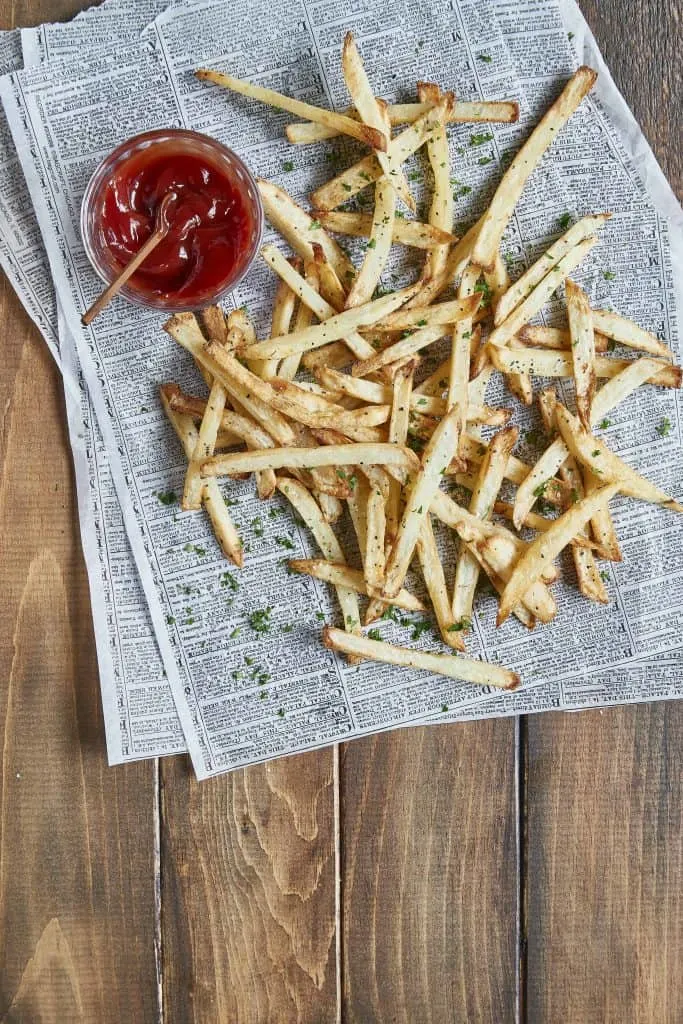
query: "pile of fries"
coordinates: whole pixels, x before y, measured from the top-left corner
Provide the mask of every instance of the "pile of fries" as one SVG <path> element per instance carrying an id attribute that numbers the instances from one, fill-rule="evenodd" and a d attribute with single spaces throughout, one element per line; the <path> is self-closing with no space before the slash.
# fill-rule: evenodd
<path id="1" fill-rule="evenodd" d="M 516 672 L 468 658 L 414 650 L 370 638 L 362 632 L 359 594 L 369 599 L 362 620 L 367 627 L 392 606 L 419 611 L 423 602 L 403 586 L 411 563 L 419 563 L 443 641 L 455 652 L 463 653 L 481 571 L 499 595 L 498 625 L 512 614 L 529 628 L 558 614 L 550 585 L 560 577 L 554 559 L 570 545 L 581 593 L 590 601 L 608 601 L 597 561 L 622 559 L 608 504 L 618 493 L 683 512 L 679 504 L 624 463 L 592 431 L 614 407 L 640 386 L 681 387 L 681 373 L 662 341 L 618 314 L 592 309 L 585 293 L 568 277 L 592 249 L 609 213 L 587 216 L 571 227 L 513 284 L 499 250 L 502 237 L 529 176 L 595 82 L 596 72 L 580 67 L 510 163 L 485 214 L 460 240 L 453 233 L 453 201 L 447 127 L 450 122 L 516 121 L 516 103 L 461 103 L 432 83 L 418 83 L 416 103 L 392 106 L 374 96 L 353 36 L 346 35 L 341 64 L 354 107 L 344 114 L 321 109 L 214 71 L 197 71 L 198 77 L 307 119 L 286 129 L 292 144 L 310 144 L 345 133 L 371 147 L 369 154 L 312 193 L 312 215 L 272 182 L 259 182 L 266 216 L 294 252 L 291 256 L 268 244 L 261 255 L 279 278 L 269 339 L 258 341 L 245 310 L 224 314 L 218 307 L 173 316 L 164 328 L 193 358 L 210 391 L 208 400 L 188 395 L 173 383 L 161 387 L 162 402 L 189 459 L 182 508 L 206 508 L 226 556 L 242 566 L 242 546 L 216 480 L 254 474 L 260 497 L 284 494 L 311 530 L 323 557 L 290 562 L 291 569 L 334 585 L 346 629 L 324 628 L 323 643 L 355 660 L 372 659 L 511 690 L 520 684 Z M 513 455 L 519 431 L 508 423 L 513 410 L 485 404 L 487 386 L 496 370 L 504 375 L 512 394 L 527 405 L 533 402 L 531 377 L 574 379 L 576 416 L 547 388 L 538 395 L 541 417 L 552 442 L 533 467 Z M 405 217 L 397 206 L 416 207 L 402 164 L 424 145 L 433 175 L 433 192 L 427 224 Z M 413 247 L 426 252 L 421 277 L 407 288 L 375 296 L 393 245 Z M 432 530 L 434 517 L 456 533 L 460 544 L 455 576 L 447 580 Z M 358 540 L 363 569 L 349 567 L 332 525 L 342 515 L 345 502 Z M 565 330 L 529 325 L 559 286 L 564 286 L 568 318 Z M 450 354 L 431 376 L 416 384 L 421 358 L 445 336 L 451 339 Z M 329 232 L 368 238 L 362 265 L 357 268 Z M 365 188 L 374 190 L 373 214 L 337 210 Z M 445 476 L 472 493 L 467 508 L 440 489 Z M 611 341 L 643 353 L 632 361 L 605 356 Z M 499 499 L 505 481 L 517 487 L 513 503 Z M 487 444 L 482 439 L 482 426 L 500 427 Z M 535 534 L 531 542 L 518 535 L 523 526 Z M 550 516 L 532 510 L 539 497 Z M 437 302 L 450 287 L 455 294 Z"/>

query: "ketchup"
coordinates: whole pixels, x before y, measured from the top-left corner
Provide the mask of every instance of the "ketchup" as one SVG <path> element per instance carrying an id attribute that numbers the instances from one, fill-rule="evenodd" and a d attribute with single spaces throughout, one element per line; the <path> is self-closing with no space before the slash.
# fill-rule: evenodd
<path id="1" fill-rule="evenodd" d="M 247 258 L 255 230 L 254 211 L 240 184 L 206 154 L 173 147 L 172 143 L 160 143 L 135 152 L 118 163 L 100 193 L 99 214 L 95 227 L 98 245 L 116 273 L 131 260 L 154 230 L 157 209 L 167 192 L 175 192 L 178 198 L 169 214 L 170 230 L 129 280 L 130 288 L 143 297 L 196 306 L 220 293 L 231 281 Z"/>

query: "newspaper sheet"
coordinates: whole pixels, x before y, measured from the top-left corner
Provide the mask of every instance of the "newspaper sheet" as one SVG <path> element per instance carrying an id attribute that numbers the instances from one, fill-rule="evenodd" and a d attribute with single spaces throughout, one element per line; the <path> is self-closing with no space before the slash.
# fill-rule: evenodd
<path id="1" fill-rule="evenodd" d="M 296 35 L 290 32 L 288 53 L 277 52 L 276 40 L 283 37 L 284 27 L 275 12 L 252 12 L 254 25 L 268 24 L 273 46 L 272 60 L 263 65 L 260 30 L 257 38 L 239 40 L 239 52 L 221 53 L 215 40 L 231 38 L 227 25 L 220 26 L 221 6 L 201 3 L 156 23 L 160 53 L 144 56 L 142 52 L 121 55 L 121 66 L 115 69 L 103 59 L 67 81 L 49 68 L 41 75 L 20 75 L 4 93 L 15 121 L 13 129 L 18 140 L 37 145 L 42 155 L 41 169 L 53 213 L 48 210 L 34 170 L 31 182 L 46 236 L 51 240 L 53 269 L 69 300 L 67 312 L 101 406 L 112 397 L 110 377 L 125 358 L 125 336 L 131 325 L 115 315 L 103 325 L 101 336 L 79 337 L 76 314 L 96 286 L 79 251 L 74 218 L 79 193 L 99 156 L 117 140 L 104 140 L 99 130 L 94 144 L 85 128 L 75 150 L 71 151 L 63 138 L 65 120 L 60 114 L 59 102 L 68 99 L 73 111 L 86 102 L 94 80 L 103 75 L 98 87 L 116 86 L 130 116 L 132 95 L 116 75 L 135 68 L 143 87 L 156 87 L 157 110 L 140 112 L 134 130 L 166 122 L 174 113 L 180 122 L 243 143 L 238 147 L 261 174 L 281 175 L 282 154 L 292 155 L 279 136 L 270 135 L 278 119 L 203 92 L 188 72 L 195 63 L 230 64 L 232 70 L 276 83 L 286 77 L 289 87 L 298 86 L 314 97 L 322 91 L 340 105 L 344 102 L 336 61 L 341 33 L 353 26 L 366 53 L 392 52 L 391 71 L 372 65 L 379 91 L 394 99 L 414 74 L 416 44 L 422 55 L 419 66 L 448 85 L 455 85 L 463 98 L 481 94 L 494 99 L 496 82 L 506 59 L 503 41 L 492 35 L 490 23 L 476 25 L 483 8 L 461 4 L 457 11 L 434 12 L 416 4 L 413 26 L 378 20 L 372 7 L 364 7 L 341 26 L 326 25 L 321 4 L 309 10 Z M 377 667 L 349 670 L 317 648 L 313 629 L 259 638 L 250 636 L 243 603 L 219 623 L 206 620 L 217 592 L 205 594 L 216 560 L 206 556 L 210 539 L 206 533 L 193 542 L 198 565 L 179 564 L 174 549 L 161 550 L 170 525 L 154 522 L 148 499 L 155 469 L 139 462 L 141 423 L 133 420 L 135 396 L 124 394 L 117 379 L 119 405 L 127 405 L 128 421 L 109 404 L 112 421 L 126 456 L 138 440 L 134 464 L 129 457 L 124 470 L 133 490 L 137 523 L 142 527 L 159 586 L 150 599 L 167 601 L 162 611 L 178 622 L 178 581 L 194 580 L 202 590 L 200 630 L 193 611 L 169 639 L 176 644 L 183 672 L 171 678 L 182 709 L 184 695 L 190 707 L 196 734 L 189 736 L 200 774 L 362 732 L 409 722 L 431 712 L 465 714 L 469 703 L 473 714 L 496 712 L 487 695 L 444 684 L 443 680 L 401 677 Z M 513 699 L 513 710 L 539 710 L 545 706 L 558 706 L 553 697 L 539 692 L 559 679 L 558 666 L 573 669 L 574 678 L 594 678 L 593 667 L 599 665 L 607 678 L 607 700 L 612 682 L 639 659 L 654 653 L 647 637 L 621 636 L 627 613 L 616 594 L 614 605 L 588 622 L 595 643 L 588 648 L 573 606 L 565 623 L 547 628 L 531 639 L 510 629 L 504 639 L 493 635 L 490 610 L 485 604 L 477 620 L 476 640 L 483 656 L 536 669 L 538 683 Z M 532 195 L 545 217 L 533 219 L 533 202 L 518 216 L 509 246 L 520 243 L 519 255 L 526 262 L 535 246 L 543 245 L 558 209 L 557 180 L 547 167 Z M 143 316 L 136 329 L 147 337 L 150 380 L 158 384 L 162 368 L 182 380 L 188 377 L 188 368 L 158 332 L 158 323 L 148 324 Z M 252 573 L 245 571 L 240 593 L 245 601 L 251 600 L 249 583 L 270 576 L 274 603 L 288 581 L 278 578 L 271 542 L 260 536 Z M 302 623 L 308 610 L 325 608 L 326 598 L 316 585 L 289 586 L 288 613 L 297 597 L 302 602 L 295 615 Z M 321 157 L 305 153 L 295 175 L 302 192 L 326 174 L 326 166 L 310 165 Z M 155 462 L 162 452 L 168 463 L 164 483 L 183 470 L 170 464 L 178 454 L 161 428 L 155 435 Z M 440 60 L 446 38 L 450 45 L 449 68 L 453 66 L 453 42 L 462 45 L 463 80 L 453 82 Z M 483 201 L 486 185 L 477 160 L 461 159 L 462 175 L 470 175 L 475 200 Z M 259 289 L 272 294 L 271 282 L 251 280 L 238 301 L 248 300 L 251 312 L 259 312 Z M 497 158 L 514 140 L 515 129 L 495 129 L 492 150 Z M 672 680 L 665 676 L 659 691 L 640 695 L 621 686 L 615 699 L 631 699 L 674 694 L 661 692 Z M 255 504 L 249 493 L 240 493 L 238 517 L 245 524 Z M 160 66 L 170 70 L 178 88 L 175 94 L 161 88 Z M 653 522 L 629 521 L 625 525 L 644 546 L 636 531 L 655 528 Z M 669 635 L 655 641 L 670 653 L 669 666 L 679 663 Z M 257 652 L 269 671 L 246 671 L 255 658 L 246 651 Z M 245 642 L 226 643 L 225 629 L 246 633 Z M 486 39 L 486 60 L 477 65 L 477 42 Z M 291 531 L 288 540 L 304 549 L 307 539 Z M 453 144 L 458 156 L 468 140 L 455 134 Z M 271 605 L 271 620 L 282 624 L 280 606 Z M 194 39 L 191 62 L 185 55 L 184 39 Z M 386 636 L 401 634 L 393 624 L 386 624 Z M 289 675 L 299 675 L 306 665 L 307 678 L 289 679 Z M 73 156 L 86 154 L 88 169 Z M 53 246 L 55 234 L 68 245 Z M 278 673 L 271 671 L 279 653 Z M 113 357 L 105 350 L 120 346 Z M 285 184 L 297 191 L 297 180 Z M 263 531 L 272 543 L 273 530 Z M 641 667 L 640 676 L 647 675 L 647 667 Z M 31 176 L 30 159 L 24 163 Z"/>
<path id="2" fill-rule="evenodd" d="M 185 750 L 185 743 L 148 614 L 146 601 L 128 542 L 120 507 L 113 488 L 108 458 L 83 382 L 73 343 L 67 333 L 61 346 L 58 339 L 58 317 L 49 265 L 21 167 L 3 114 L 0 110 L 0 133 L 3 143 L 0 170 L 0 263 L 64 373 L 68 428 L 74 457 L 82 543 L 88 574 L 96 642 L 109 764 Z M 0 75 L 22 67 L 22 46 L 30 62 L 37 58 L 26 44 L 26 36 L 36 34 L 51 41 L 52 50 L 67 58 L 81 52 L 92 36 L 93 16 L 108 11 L 110 29 L 124 40 L 133 40 L 163 5 L 148 3 L 135 20 L 129 5 L 117 0 L 116 9 L 122 8 L 114 24 L 112 0 L 68 24 L 0 34 Z M 58 33 L 58 41 L 51 38 L 53 30 Z"/>

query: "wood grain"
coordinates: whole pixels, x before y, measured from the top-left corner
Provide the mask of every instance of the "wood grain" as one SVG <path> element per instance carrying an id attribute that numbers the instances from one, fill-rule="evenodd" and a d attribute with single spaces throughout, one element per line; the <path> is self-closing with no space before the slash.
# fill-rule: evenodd
<path id="1" fill-rule="evenodd" d="M 471 724 L 403 730 L 351 743 L 344 748 L 341 781 L 342 838 L 343 988 L 344 1020 L 356 1023 L 435 1024 L 470 1021 L 506 1024 L 515 1020 L 517 943 L 517 867 L 515 781 L 515 727 L 512 721 L 492 720 Z"/>
<path id="2" fill-rule="evenodd" d="M 2 549 L 2 601 L 0 607 L 0 732 L 2 736 L 2 787 L 0 793 L 0 1019 L 8 1024 L 143 1021 L 156 1020 L 153 809 L 155 794 L 152 764 L 107 769 L 87 584 L 81 556 L 68 445 L 65 435 L 60 380 L 44 345 L 36 336 L 6 283 L 0 292 L 0 320 L 3 325 L 3 372 L 0 382 L 0 534 Z"/>
<path id="3" fill-rule="evenodd" d="M 676 1024 L 683 1019 L 683 988 L 679 974 L 683 955 L 683 790 L 680 757 L 683 741 L 683 708 L 678 704 L 660 704 L 570 715 L 546 715 L 529 721 L 528 826 L 528 1021 L 552 1024 L 623 1024 Z"/>
<path id="4" fill-rule="evenodd" d="M 328 750 L 273 762 L 197 784 L 183 760 L 162 763 L 162 918 L 164 1005 L 172 1024 L 235 1022 L 242 1024 L 330 1024 L 337 1020 L 334 751 Z"/>

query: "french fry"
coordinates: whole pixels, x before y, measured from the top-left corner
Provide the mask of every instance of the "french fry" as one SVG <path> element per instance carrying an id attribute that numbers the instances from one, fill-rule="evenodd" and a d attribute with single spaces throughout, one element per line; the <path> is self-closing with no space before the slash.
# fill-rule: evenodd
<path id="1" fill-rule="evenodd" d="M 303 560 L 293 559 L 289 561 L 289 568 L 293 571 L 301 574 L 308 575 L 320 580 L 337 586 L 341 585 L 365 595 L 372 597 L 374 592 L 367 582 L 362 572 L 346 565 L 320 559 Z M 425 605 L 420 599 L 403 588 L 390 603 L 403 610 L 416 612 L 425 610 Z"/>
<path id="2" fill-rule="evenodd" d="M 598 570 L 593 552 L 578 542 L 587 539 L 587 529 L 585 528 L 572 543 L 572 554 L 580 592 L 589 599 L 602 603 L 608 603 L 607 590 Z M 580 500 L 586 495 L 581 470 L 572 456 L 568 457 L 559 469 L 559 474 L 569 485 L 576 500 Z M 555 413 L 557 401 L 556 392 L 552 387 L 544 390 L 539 396 L 539 406 L 546 431 L 551 434 L 555 429 Z"/>
<path id="3" fill-rule="evenodd" d="M 518 428 L 510 427 L 494 436 L 481 463 L 470 502 L 469 511 L 482 520 L 490 519 L 492 510 L 504 478 L 505 469 L 513 447 L 518 438 Z M 455 622 L 470 623 L 472 618 L 474 597 L 479 575 L 479 567 L 475 558 L 462 547 L 457 561 L 452 602 L 452 614 Z"/>
<path id="4" fill-rule="evenodd" d="M 312 217 L 298 205 L 284 189 L 264 179 L 259 178 L 257 182 L 266 217 L 272 225 L 304 260 L 315 260 L 313 245 L 319 245 L 332 268 L 340 281 L 347 282 L 355 277 L 354 265 L 335 240 L 327 234 L 319 219 Z"/>
<path id="5" fill-rule="evenodd" d="M 396 200 L 396 193 L 385 176 L 375 184 L 375 204 L 371 234 L 366 249 L 365 258 L 346 300 L 346 309 L 360 306 L 370 301 L 384 269 L 391 247 Z"/>
<path id="6" fill-rule="evenodd" d="M 363 159 L 316 190 L 310 197 L 314 207 L 321 210 L 332 210 L 346 202 L 363 189 L 380 178 L 383 174 L 383 170 L 375 154 Z M 452 94 L 445 94 L 439 104 L 429 109 L 406 129 L 390 141 L 387 148 L 387 154 L 395 166 L 399 166 L 423 145 L 435 127 L 448 117 L 453 101 Z"/>
<path id="7" fill-rule="evenodd" d="M 552 562 L 562 550 L 581 530 L 591 518 L 596 510 L 606 506 L 611 498 L 620 490 L 620 484 L 613 483 L 599 489 L 578 502 L 553 523 L 551 529 L 537 537 L 518 561 L 501 597 L 496 624 L 501 625 L 509 615 L 512 609 L 535 582 L 540 578 L 543 568 Z M 557 413 L 559 423 L 560 406 Z"/>
<path id="8" fill-rule="evenodd" d="M 451 249 L 443 268 L 429 279 L 424 281 L 421 288 L 413 298 L 407 303 L 408 308 L 424 306 L 429 306 L 455 280 L 461 276 L 469 263 L 473 248 L 481 222 L 481 220 L 475 223 Z"/>
<path id="9" fill-rule="evenodd" d="M 300 353 L 296 353 L 283 359 L 277 371 L 278 376 L 290 381 L 294 380 L 300 364 Z M 302 302 L 297 312 L 293 328 L 294 334 L 306 329 L 311 325 L 313 316 L 311 309 Z M 308 261 L 305 268 L 305 282 L 316 291 L 320 291 L 320 280 L 317 265 Z M 286 329 L 280 335 L 290 333 Z M 281 282 L 282 286 L 286 282 Z M 271 336 L 279 336 L 275 334 Z"/>
<path id="10" fill-rule="evenodd" d="M 406 495 L 404 514 L 387 563 L 383 594 L 390 597 L 396 594 L 402 585 L 415 549 L 415 545 L 434 495 L 438 491 L 443 473 L 457 449 L 460 417 L 459 409 L 455 406 L 437 426 L 425 450 L 419 470 L 410 481 Z"/>
<path id="11" fill-rule="evenodd" d="M 387 140 L 384 133 L 345 116 L 284 95 L 272 90 L 236 78 L 228 74 L 206 69 L 199 69 L 194 72 L 198 79 L 208 81 L 249 98 L 286 111 L 297 116 L 334 129 L 343 134 L 348 135 L 378 150 L 385 151 L 387 147 Z"/>
<path id="12" fill-rule="evenodd" d="M 372 589 L 379 592 L 383 584 L 385 565 L 386 503 L 389 493 L 390 478 L 377 466 L 364 467 L 364 472 L 369 484 L 366 515 L 366 543 L 364 563 L 365 578 Z"/>
<path id="13" fill-rule="evenodd" d="M 505 373 L 515 370 L 528 372 L 536 376 L 562 378 L 573 376 L 571 353 L 539 349 L 517 349 L 513 351 L 488 345 L 489 351 L 496 368 Z M 662 387 L 681 388 L 681 368 L 653 359 L 654 368 L 648 382 Z M 596 356 L 594 364 L 596 376 L 600 378 L 612 378 L 634 364 L 627 360 Z"/>
<path id="14" fill-rule="evenodd" d="M 606 221 L 612 217 L 610 213 L 586 216 L 571 227 L 508 289 L 497 305 L 494 320 L 495 327 L 503 323 L 524 300 L 527 296 L 568 253 L 590 236 L 596 234 Z"/>
<path id="15" fill-rule="evenodd" d="M 569 119 L 592 88 L 597 78 L 597 73 L 584 65 L 576 71 L 559 97 L 546 112 L 517 154 L 505 173 L 488 208 L 473 251 L 472 261 L 485 269 L 492 269 L 502 236 L 528 180 L 545 153 Z"/>
<path id="16" fill-rule="evenodd" d="M 404 446 L 407 442 L 413 379 L 415 367 L 413 363 L 407 363 L 397 371 L 394 378 L 392 392 L 392 404 L 388 437 L 390 443 Z M 395 542 L 401 511 L 401 490 L 397 481 L 391 480 L 386 510 L 388 539 L 391 544 Z"/>
<path id="17" fill-rule="evenodd" d="M 524 345 L 557 350 L 569 350 L 571 346 L 570 332 L 566 329 L 531 325 L 527 325 L 521 329 L 517 336 L 518 340 Z M 608 340 L 606 336 L 594 331 L 595 348 L 596 352 L 605 352 L 608 348 Z"/>
<path id="18" fill-rule="evenodd" d="M 616 313 L 604 310 L 593 310 L 593 321 L 595 330 L 607 338 L 629 347 L 647 352 L 667 361 L 673 361 L 673 354 L 669 348 L 655 336 L 637 325 L 632 321 Z"/>
<path id="19" fill-rule="evenodd" d="M 522 525 L 539 532 L 547 532 L 554 521 L 534 512 L 529 512 Z M 584 548 L 595 553 L 597 557 L 604 558 L 604 553 L 600 544 L 588 536 L 580 533 L 572 542 L 573 546 Z M 494 511 L 512 522 L 513 507 L 511 503 L 503 501 L 496 501 L 494 505 Z M 474 479 L 463 475 L 463 482 L 464 486 L 469 479 L 474 484 Z"/>
<path id="20" fill-rule="evenodd" d="M 460 437 L 460 453 L 469 461 L 476 465 L 480 463 L 487 450 L 487 445 L 482 441 L 466 433 Z M 532 472 L 532 467 L 516 457 L 511 455 L 505 468 L 505 479 L 520 486 Z M 553 505 L 564 505 L 569 495 L 569 490 L 563 482 L 552 476 L 546 480 L 545 499 Z"/>
<path id="21" fill-rule="evenodd" d="M 593 323 L 590 304 L 586 293 L 569 278 L 565 284 L 570 335 L 572 344 L 571 353 L 576 392 L 577 411 L 583 426 L 589 429 L 591 421 L 591 408 L 596 386 L 595 365 L 595 349 Z"/>
<path id="22" fill-rule="evenodd" d="M 228 328 L 223 310 L 218 306 L 214 305 L 203 308 L 198 314 L 198 318 L 204 331 L 210 339 L 221 345 L 228 346 L 229 344 Z"/>
<path id="23" fill-rule="evenodd" d="M 511 123 L 517 121 L 519 116 L 519 104 L 513 101 L 491 102 L 470 102 L 454 101 L 446 123 Z M 291 124 L 286 127 L 286 136 L 292 144 L 307 144 L 336 137 L 340 132 L 310 121 L 308 122 Z M 389 120 L 392 126 L 408 123 L 412 123 L 429 111 L 433 105 L 428 103 L 409 103 L 388 105 Z M 353 110 L 344 111 L 347 116 L 358 117 Z"/>
<path id="24" fill-rule="evenodd" d="M 263 426 L 269 435 L 280 444 L 286 445 L 295 444 L 295 433 L 282 415 L 253 394 L 249 385 L 243 386 L 241 378 L 234 380 L 227 377 L 222 367 L 207 353 L 204 339 L 195 316 L 191 313 L 182 313 L 173 315 L 164 326 L 164 330 L 192 355 L 194 359 L 213 375 L 217 375 L 231 398 L 236 398 L 254 419 Z M 240 365 L 227 351 L 216 345 L 216 350 L 223 351 L 226 358 L 233 361 L 248 376 L 247 381 L 258 378 Z"/>
<path id="25" fill-rule="evenodd" d="M 472 315 L 455 322 L 453 329 L 448 391 L 446 400 L 449 408 L 457 405 L 460 411 L 460 431 L 464 430 L 466 424 L 469 389 L 470 361 L 470 341 L 473 328 Z M 459 286 L 458 295 L 461 301 L 476 298 L 475 290 L 480 274 L 479 268 L 469 265 L 464 272 Z"/>
<path id="26" fill-rule="evenodd" d="M 262 469 L 312 468 L 321 466 L 376 465 L 391 467 L 400 472 L 403 477 L 417 470 L 420 461 L 410 449 L 384 443 L 369 444 L 351 443 L 315 448 L 292 447 L 288 448 L 272 448 L 261 451 L 249 451 L 218 455 L 204 461 L 202 465 L 202 477 L 207 478 L 215 476 L 229 476 L 236 473 L 253 472 Z"/>
<path id="27" fill-rule="evenodd" d="M 356 110 L 363 123 L 373 127 L 387 140 L 391 140 L 391 128 L 385 104 L 380 103 L 374 95 L 352 32 L 347 32 L 342 49 L 342 69 L 345 81 Z M 386 152 L 378 151 L 376 156 L 392 192 L 400 197 L 410 210 L 415 211 L 415 202 L 398 160 L 392 150 L 387 145 Z"/>
<path id="28" fill-rule="evenodd" d="M 319 349 L 309 351 L 302 355 L 301 363 L 307 369 L 312 372 L 321 367 L 326 367 L 334 369 L 339 369 L 350 365 L 354 359 L 354 355 L 347 345 L 340 341 L 331 343 Z"/>
<path id="29" fill-rule="evenodd" d="M 443 641 L 449 646 L 461 652 L 465 650 L 464 638 L 459 624 L 455 622 L 451 610 L 443 566 L 439 556 L 430 516 L 428 515 L 423 524 L 417 542 L 416 549 L 421 568 Z"/>
<path id="30" fill-rule="evenodd" d="M 324 298 L 328 301 L 335 311 L 340 312 L 344 310 L 346 299 L 346 287 L 342 284 L 333 267 L 327 258 L 323 248 L 316 243 L 313 243 L 314 262 L 318 272 L 320 284 L 320 291 Z M 354 274 L 346 274 L 344 280 L 346 285 L 353 281 L 356 272 L 354 267 Z"/>
<path id="31" fill-rule="evenodd" d="M 483 565 L 493 571 L 497 577 L 505 584 L 501 593 L 501 599 L 507 584 L 513 573 L 514 558 L 510 559 L 510 548 L 500 537 L 491 537 L 484 540 L 476 540 L 471 547 L 472 552 L 478 557 Z M 520 598 L 519 602 L 511 609 L 511 613 L 520 617 L 519 612 L 520 607 L 527 609 L 534 619 L 544 623 L 551 622 L 557 613 L 557 605 L 552 595 L 541 579 L 537 579 L 528 588 Z"/>
<path id="32" fill-rule="evenodd" d="M 339 520 L 343 513 L 343 507 L 339 498 L 333 495 L 323 492 L 316 492 L 315 498 L 320 506 L 322 514 L 326 522 L 331 524 Z"/>
<path id="33" fill-rule="evenodd" d="M 559 430 L 567 447 L 577 460 L 594 474 L 602 483 L 617 484 L 620 491 L 625 495 L 668 508 L 678 512 L 683 512 L 683 506 L 630 467 L 614 453 L 599 439 L 586 430 L 574 416 L 563 406 L 558 404 L 556 411 L 556 418 Z"/>
<path id="34" fill-rule="evenodd" d="M 319 507 L 308 490 L 299 482 L 288 477 L 279 477 L 277 483 L 277 488 L 289 501 L 310 530 L 325 559 L 345 566 L 346 562 L 343 551 L 331 527 L 325 520 Z M 360 634 L 360 613 L 357 596 L 354 590 L 344 585 L 335 585 L 346 631 Z"/>
<path id="35" fill-rule="evenodd" d="M 358 327 L 371 325 L 375 320 L 399 307 L 415 292 L 416 286 L 409 287 L 337 314 L 308 286 L 299 292 L 300 296 L 322 322 L 301 331 L 255 344 L 246 349 L 243 353 L 247 359 L 259 359 L 284 358 L 290 355 L 304 352 L 343 338 L 355 352 L 358 348 L 364 353 L 361 358 L 367 359 L 374 350 L 357 332 Z M 271 266 L 272 247 L 266 246 L 262 252 Z M 362 344 L 358 345 L 357 337 Z"/>
<path id="36" fill-rule="evenodd" d="M 346 500 L 357 541 L 362 564 L 364 569 L 367 538 L 367 503 L 369 491 L 369 483 L 363 475 L 359 474 L 357 479 L 356 486 L 352 489 Z"/>
<path id="37" fill-rule="evenodd" d="M 182 510 L 199 510 L 202 504 L 203 484 L 200 472 L 201 460 L 213 455 L 220 426 L 225 408 L 227 395 L 223 385 L 218 381 L 214 379 L 199 430 L 196 446 L 188 463 L 181 505 Z"/>
<path id="38" fill-rule="evenodd" d="M 278 274 L 310 309 L 320 321 L 325 321 L 335 316 L 336 311 L 332 305 L 320 296 L 290 264 L 284 256 L 275 246 L 267 245 L 262 248 L 262 255 L 271 268 Z M 352 328 L 344 340 L 358 358 L 368 358 L 370 354 L 374 352 L 371 345 Z M 288 352 L 283 355 L 293 354 Z"/>
<path id="39" fill-rule="evenodd" d="M 216 538 L 224 555 L 241 569 L 243 562 L 242 542 L 231 518 L 216 480 L 203 483 L 202 499 L 212 524 Z M 160 389 L 161 402 L 166 415 L 181 443 L 187 458 L 191 458 L 197 446 L 199 435 L 191 416 L 177 412 L 171 408 L 167 387 L 162 385 Z"/>
<path id="40" fill-rule="evenodd" d="M 472 315 L 473 304 L 469 296 L 425 307 L 403 307 L 373 324 L 373 330 L 377 332 L 390 332 L 408 330 L 414 330 L 424 327 L 440 325 L 450 325 Z"/>
<path id="41" fill-rule="evenodd" d="M 427 142 L 427 155 L 434 177 L 434 189 L 429 211 L 429 224 L 445 232 L 452 230 L 454 209 L 453 191 L 450 182 L 450 154 L 445 124 L 441 123 L 434 130 Z M 449 255 L 449 244 L 439 244 L 432 249 L 425 265 L 425 277 L 430 278 L 444 269 Z M 425 83 L 418 83 L 418 95 L 421 101 L 427 100 Z M 440 90 L 435 87 L 434 96 L 440 98 Z"/>
<path id="42" fill-rule="evenodd" d="M 325 627 L 323 634 L 323 643 L 330 649 L 340 652 L 399 666 L 414 668 L 479 685 L 485 685 L 507 690 L 517 689 L 521 681 L 516 673 L 486 662 L 479 662 L 460 656 L 435 654 L 401 647 L 384 642 L 345 633 L 341 630 Z"/>
<path id="43" fill-rule="evenodd" d="M 598 241 L 597 236 L 589 236 L 563 257 L 515 309 L 506 320 L 493 330 L 488 342 L 491 347 L 501 347 L 507 345 L 521 329 L 539 312 L 555 291 L 584 259 Z"/>
<path id="44" fill-rule="evenodd" d="M 392 227 L 392 243 L 399 244 L 420 249 L 430 249 L 437 245 L 447 245 L 457 241 L 457 237 L 448 231 L 437 228 L 430 224 L 404 218 L 395 218 Z M 368 214 L 333 210 L 331 211 L 316 211 L 316 217 L 324 227 L 331 231 L 355 237 L 370 237 L 373 217 Z"/>

